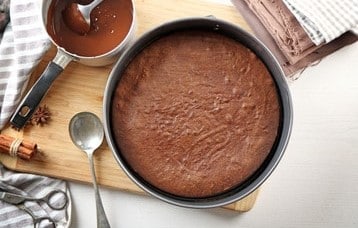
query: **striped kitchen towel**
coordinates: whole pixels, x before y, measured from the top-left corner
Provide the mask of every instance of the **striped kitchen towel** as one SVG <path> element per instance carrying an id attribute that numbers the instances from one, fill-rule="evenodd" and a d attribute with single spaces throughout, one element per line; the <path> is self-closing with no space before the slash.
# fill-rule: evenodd
<path id="1" fill-rule="evenodd" d="M 49 47 L 50 42 L 46 33 L 42 25 L 41 16 L 39 8 L 41 1 L 35 0 L 10 0 L 10 21 L 4 31 L 0 44 L 0 131 L 9 120 L 9 119 L 19 102 L 30 77 L 31 73 Z"/>
<path id="2" fill-rule="evenodd" d="M 29 210 L 31 210 L 34 215 L 40 217 L 49 217 L 56 223 L 56 227 L 63 228 L 69 227 L 71 222 L 71 198 L 69 190 L 65 181 L 42 176 L 24 173 L 19 173 L 8 170 L 0 162 L 0 191 L 3 191 L 26 196 L 36 197 L 43 197 L 47 193 L 54 190 L 61 190 L 67 193 L 68 203 L 66 208 L 61 210 L 53 210 L 45 204 L 34 202 L 26 201 L 24 206 Z M 32 218 L 27 212 L 14 205 L 6 203 L 0 200 L 0 227 L 13 228 L 22 227 L 20 228 L 34 227 Z M 61 198 L 56 200 L 62 200 Z"/>
<path id="3" fill-rule="evenodd" d="M 299 22 L 311 39 L 314 44 L 318 45 L 330 42 L 348 31 L 351 31 L 358 35 L 358 0 L 283 0 L 283 1 Z"/>

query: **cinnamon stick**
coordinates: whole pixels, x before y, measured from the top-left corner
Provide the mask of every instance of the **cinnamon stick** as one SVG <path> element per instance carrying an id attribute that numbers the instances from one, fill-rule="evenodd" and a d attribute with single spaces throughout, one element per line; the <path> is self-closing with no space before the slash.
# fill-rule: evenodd
<path id="1" fill-rule="evenodd" d="M 3 153 L 8 154 L 12 156 L 17 156 L 23 159 L 30 160 L 37 151 L 37 144 L 28 141 L 23 139 L 14 138 L 14 137 L 2 134 L 0 134 L 0 152 Z"/>

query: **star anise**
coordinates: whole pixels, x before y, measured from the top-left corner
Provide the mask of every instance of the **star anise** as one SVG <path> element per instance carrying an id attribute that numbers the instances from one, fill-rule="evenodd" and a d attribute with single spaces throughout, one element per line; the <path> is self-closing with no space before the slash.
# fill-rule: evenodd
<path id="1" fill-rule="evenodd" d="M 32 116 L 29 121 L 32 125 L 39 125 L 41 126 L 48 123 L 48 122 L 51 117 L 51 113 L 48 107 L 49 106 L 43 105 L 45 106 L 39 106 L 37 110 L 36 110 Z"/>

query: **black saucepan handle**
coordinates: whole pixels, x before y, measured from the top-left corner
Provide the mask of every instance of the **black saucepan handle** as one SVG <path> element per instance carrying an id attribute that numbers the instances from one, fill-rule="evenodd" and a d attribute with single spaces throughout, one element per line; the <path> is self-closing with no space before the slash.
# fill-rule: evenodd
<path id="1" fill-rule="evenodd" d="M 49 63 L 47 67 L 40 77 L 20 103 L 17 108 L 10 120 L 11 124 L 15 127 L 19 129 L 25 126 L 27 122 L 36 110 L 42 100 L 45 96 L 50 87 L 53 82 L 61 73 L 67 65 L 72 59 L 72 58 L 63 53 L 58 52 L 56 56 L 53 61 Z"/>

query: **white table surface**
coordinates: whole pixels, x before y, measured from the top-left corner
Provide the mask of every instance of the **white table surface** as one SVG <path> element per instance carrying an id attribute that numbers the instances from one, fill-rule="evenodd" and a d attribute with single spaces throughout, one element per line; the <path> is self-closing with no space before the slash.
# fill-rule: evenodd
<path id="1" fill-rule="evenodd" d="M 278 167 L 262 187 L 254 208 L 248 212 L 242 213 L 220 208 L 216 209 L 200 210 L 182 208 L 170 205 L 148 196 L 141 196 L 101 187 L 101 194 L 106 212 L 112 226 L 125 228 L 138 227 L 153 227 L 158 228 L 171 227 L 175 228 L 192 227 L 218 228 L 235 227 L 281 227 L 285 228 L 294 227 L 326 228 L 349 227 L 358 227 L 358 42 L 338 51 L 322 60 L 317 66 L 306 69 L 296 81 L 289 83 L 292 94 L 294 110 L 294 121 L 292 135 L 286 152 Z M 96 216 L 94 194 L 92 186 L 69 182 L 73 200 L 72 227 L 87 228 L 96 226 Z"/>

